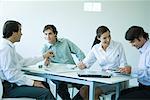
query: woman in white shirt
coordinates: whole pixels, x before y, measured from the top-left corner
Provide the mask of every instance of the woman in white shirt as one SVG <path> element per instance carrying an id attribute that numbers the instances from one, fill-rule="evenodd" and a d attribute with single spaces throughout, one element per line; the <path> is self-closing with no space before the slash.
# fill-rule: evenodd
<path id="1" fill-rule="evenodd" d="M 98 61 L 99 64 L 102 68 L 102 70 L 107 71 L 105 70 L 112 69 L 121 69 L 119 68 L 127 66 L 127 63 L 124 50 L 122 44 L 118 42 L 111 40 L 110 30 L 105 26 L 101 26 L 97 28 L 96 34 L 97 34 L 91 50 L 88 54 L 84 60 L 77 65 L 80 69 L 83 69 L 91 67 L 94 63 L 94 62 Z M 95 96 L 95 100 L 98 100 L 99 96 L 104 92 L 108 90 L 108 86 L 106 90 L 106 87 L 96 87 Z M 84 100 L 88 100 L 88 86 L 83 86 L 80 90 L 80 94 L 81 94 Z M 110 88 L 113 89 L 113 86 Z"/>

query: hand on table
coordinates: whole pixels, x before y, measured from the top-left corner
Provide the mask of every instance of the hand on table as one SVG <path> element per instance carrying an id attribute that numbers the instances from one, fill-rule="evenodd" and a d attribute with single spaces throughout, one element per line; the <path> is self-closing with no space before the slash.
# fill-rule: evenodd
<path id="1" fill-rule="evenodd" d="M 129 66 L 124 66 L 126 67 L 119 68 L 119 70 L 121 73 L 130 74 L 131 72 L 131 67 Z"/>
<path id="2" fill-rule="evenodd" d="M 81 69 L 81 70 L 86 68 L 86 66 L 81 60 L 77 65 L 78 68 Z"/>

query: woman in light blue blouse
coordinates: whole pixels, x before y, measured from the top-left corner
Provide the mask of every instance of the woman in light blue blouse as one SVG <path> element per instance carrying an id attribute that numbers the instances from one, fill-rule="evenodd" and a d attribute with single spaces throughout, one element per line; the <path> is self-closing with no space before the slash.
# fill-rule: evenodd
<path id="1" fill-rule="evenodd" d="M 83 69 L 91 67 L 94 63 L 94 62 L 98 61 L 99 64 L 103 71 L 105 71 L 111 69 L 118 69 L 127 66 L 127 63 L 124 50 L 122 44 L 118 42 L 111 40 L 110 30 L 105 26 L 99 26 L 96 32 L 97 34 L 91 50 L 87 55 L 85 59 L 78 64 L 78 67 L 81 69 Z M 80 92 L 83 98 L 86 100 L 88 99 L 88 88 L 87 86 L 83 86 L 80 90 Z M 108 87 L 102 87 L 100 88 L 96 88 L 95 100 L 97 100 L 99 96 L 103 92 L 107 91 L 108 89 Z M 114 86 L 110 87 L 113 88 L 113 87 Z"/>

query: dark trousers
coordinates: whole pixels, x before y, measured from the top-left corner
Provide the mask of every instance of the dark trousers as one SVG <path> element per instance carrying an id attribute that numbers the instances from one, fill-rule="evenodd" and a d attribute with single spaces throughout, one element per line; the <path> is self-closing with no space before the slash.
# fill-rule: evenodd
<path id="1" fill-rule="evenodd" d="M 62 100 L 71 100 L 70 95 L 69 93 L 67 84 L 72 84 L 73 87 L 76 87 L 79 90 L 83 86 L 79 84 L 75 84 L 75 83 L 68 83 L 68 82 L 63 82 L 63 81 L 56 81 L 56 80 L 52 80 L 52 82 L 54 82 L 56 84 L 56 87 L 57 87 L 57 92 L 59 96 L 62 98 Z M 76 100 L 81 100 L 81 99 L 78 99 L 81 98 L 80 94 L 78 92 L 77 95 L 75 96 L 75 98 L 78 98 Z M 75 100 L 75 99 L 74 100 Z"/>
<path id="2" fill-rule="evenodd" d="M 146 86 L 139 83 L 139 86 L 137 87 L 135 87 L 123 90 L 124 91 L 121 91 L 119 98 L 119 100 L 150 100 L 150 86 Z"/>
<path id="3" fill-rule="evenodd" d="M 5 97 L 14 98 L 26 97 L 29 98 L 34 98 L 38 100 L 55 100 L 54 96 L 52 94 L 49 89 L 45 88 L 34 87 L 32 86 L 27 86 L 25 85 L 19 86 L 14 83 L 9 83 L 11 82 L 4 81 L 3 83 L 3 87 L 4 91 L 3 95 L 4 99 Z"/>

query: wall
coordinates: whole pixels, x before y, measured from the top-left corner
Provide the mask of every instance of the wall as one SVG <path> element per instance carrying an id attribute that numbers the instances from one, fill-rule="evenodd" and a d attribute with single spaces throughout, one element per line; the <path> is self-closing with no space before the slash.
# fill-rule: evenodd
<path id="1" fill-rule="evenodd" d="M 126 40 L 125 42 L 124 35 L 125 33 L 128 28 L 132 25 L 138 25 L 143 26 L 146 32 L 150 32 L 149 23 L 150 14 L 149 11 L 150 7 L 150 3 L 149 1 L 135 0 L 132 1 L 128 0 L 116 0 L 118 1 L 110 0 L 97 0 L 102 2 L 102 12 L 94 13 L 96 12 L 84 12 L 83 9 L 83 4 L 85 0 L 79 1 L 81 0 L 75 1 L 77 0 L 69 1 L 47 1 L 49 0 L 43 1 L 34 1 L 36 0 L 30 1 L 14 1 L 7 1 L 1 0 L 3 1 L 0 1 L 0 32 L 2 33 L 2 28 L 3 25 L 6 20 L 11 19 L 16 20 L 22 23 L 22 29 L 23 35 L 20 43 L 16 43 L 16 47 L 19 53 L 20 53 L 25 57 L 33 56 L 41 54 L 40 53 L 40 49 L 42 45 L 45 41 L 43 37 L 44 36 L 42 32 L 44 25 L 49 24 L 54 24 L 57 28 L 59 33 L 58 34 L 59 37 L 63 37 L 68 38 L 78 45 L 83 51 L 87 54 L 90 49 L 96 33 L 95 32 L 98 26 L 103 25 L 105 25 L 109 27 L 111 31 L 112 39 L 117 40 L 115 41 L 120 41 L 124 46 L 127 58 L 130 65 L 135 66 L 137 65 L 138 57 L 138 53 L 136 49 L 130 46 Z M 0 33 L 0 37 L 2 37 L 2 34 L 1 34 Z"/>

